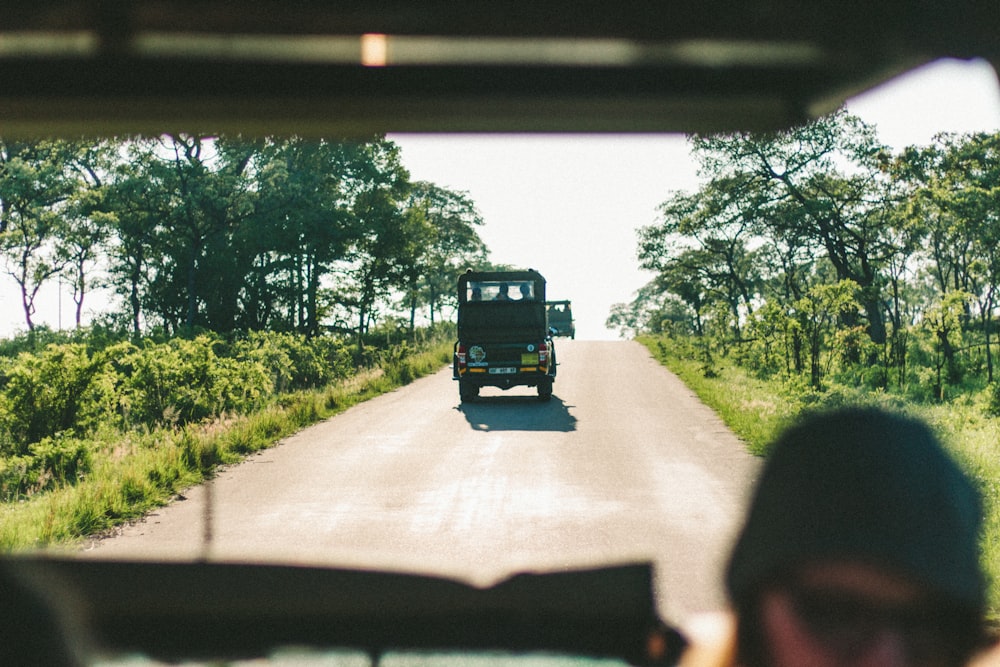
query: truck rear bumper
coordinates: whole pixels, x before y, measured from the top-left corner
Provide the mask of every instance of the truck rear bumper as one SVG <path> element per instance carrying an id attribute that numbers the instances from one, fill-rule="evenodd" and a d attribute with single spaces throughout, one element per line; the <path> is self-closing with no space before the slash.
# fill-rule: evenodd
<path id="1" fill-rule="evenodd" d="M 555 372 L 548 373 L 535 369 L 521 369 L 512 373 L 507 372 L 501 373 L 490 373 L 488 368 L 472 368 L 460 373 L 453 373 L 453 380 L 461 380 L 480 387 L 490 386 L 508 389 L 514 386 L 528 386 L 533 387 L 542 382 L 554 382 Z"/>

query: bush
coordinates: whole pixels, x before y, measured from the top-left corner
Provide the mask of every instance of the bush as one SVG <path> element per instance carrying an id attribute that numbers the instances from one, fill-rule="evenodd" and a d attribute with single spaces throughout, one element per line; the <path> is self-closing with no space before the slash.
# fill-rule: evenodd
<path id="1" fill-rule="evenodd" d="M 40 355 L 23 352 L 4 371 L 2 398 L 5 408 L 0 415 L 5 436 L 0 442 L 6 442 L 9 449 L 0 453 L 18 455 L 25 454 L 29 445 L 64 431 L 86 430 L 88 422 L 98 417 L 87 407 L 91 397 L 91 385 L 99 370 L 99 364 L 90 358 L 84 345 L 77 343 L 59 345 L 49 344 Z"/>
<path id="2" fill-rule="evenodd" d="M 83 342 L 50 343 L 39 353 L 21 350 L 14 358 L 0 356 L 0 503 L 23 500 L 54 490 L 52 497 L 74 496 L 74 518 L 48 518 L 49 528 L 32 527 L 33 541 L 57 540 L 102 528 L 162 501 L 179 483 L 193 483 L 217 466 L 273 443 L 275 439 L 382 391 L 437 370 L 450 359 L 453 336 L 444 328 L 417 347 L 403 342 L 388 350 L 370 349 L 371 356 L 381 362 L 381 369 L 366 372 L 358 382 L 337 383 L 356 374 L 352 348 L 332 336 L 310 338 L 290 333 L 256 333 L 226 341 L 210 333 L 190 339 L 132 342 L 105 338 L 95 347 Z M 0 531 L 0 544 L 23 543 L 26 522 Z M 215 421 L 209 425 L 186 427 L 190 422 Z"/>
<path id="3" fill-rule="evenodd" d="M 223 344 L 212 336 L 202 335 L 192 340 L 175 339 L 163 344 L 146 343 L 142 348 L 129 344 L 123 344 L 108 349 L 110 367 L 113 372 L 119 412 L 124 425 L 181 425 L 216 417 L 228 412 L 242 413 L 261 406 L 272 395 L 274 384 L 272 376 L 261 359 L 247 358 L 236 359 L 216 356 L 215 346 Z"/>
<path id="4" fill-rule="evenodd" d="M 91 468 L 91 452 L 85 442 L 68 436 L 59 435 L 31 445 L 26 454 L 22 455 L 0 458 L 0 501 L 8 502 L 29 497 L 33 494 L 66 485 L 76 484 Z"/>
<path id="5" fill-rule="evenodd" d="M 274 393 L 278 394 L 293 391 L 321 387 L 335 380 L 349 376 L 353 369 L 351 349 L 340 339 L 327 336 L 308 338 L 300 334 L 269 332 L 254 332 L 235 346 L 234 355 L 245 360 L 256 360 L 263 364 L 272 378 Z"/>

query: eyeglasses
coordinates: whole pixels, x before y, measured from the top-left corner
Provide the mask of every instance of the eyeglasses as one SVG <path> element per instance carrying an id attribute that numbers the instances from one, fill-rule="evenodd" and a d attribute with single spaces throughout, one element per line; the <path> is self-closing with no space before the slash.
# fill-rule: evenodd
<path id="1" fill-rule="evenodd" d="M 928 602 L 897 604 L 873 601 L 862 595 L 843 591 L 796 587 L 785 590 L 793 610 L 807 632 L 828 650 L 842 660 L 847 661 L 860 657 L 888 633 L 894 633 L 905 649 L 909 660 L 919 665 L 944 665 L 961 664 L 966 658 L 976 632 L 973 619 L 966 613 L 956 612 L 951 605 L 941 605 Z"/>

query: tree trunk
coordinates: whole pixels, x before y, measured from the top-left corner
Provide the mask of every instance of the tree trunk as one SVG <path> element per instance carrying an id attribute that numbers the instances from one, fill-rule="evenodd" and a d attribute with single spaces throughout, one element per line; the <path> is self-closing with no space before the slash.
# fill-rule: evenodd
<path id="1" fill-rule="evenodd" d="M 880 300 L 872 298 L 868 300 L 866 297 L 864 305 L 869 324 L 869 328 L 868 333 L 871 340 L 878 345 L 884 345 L 887 339 L 887 334 L 884 315 Z"/>
<path id="2" fill-rule="evenodd" d="M 193 329 L 197 312 L 196 263 L 193 257 L 189 264 L 187 274 L 187 309 L 185 319 L 185 327 L 189 332 Z"/>
<path id="3" fill-rule="evenodd" d="M 987 380 L 990 385 L 993 381 L 993 366 L 991 349 L 990 332 L 992 321 L 991 315 L 993 304 L 992 289 L 990 294 L 987 298 L 983 309 L 984 315 L 984 320 L 983 325 L 985 350 L 987 366 Z"/>

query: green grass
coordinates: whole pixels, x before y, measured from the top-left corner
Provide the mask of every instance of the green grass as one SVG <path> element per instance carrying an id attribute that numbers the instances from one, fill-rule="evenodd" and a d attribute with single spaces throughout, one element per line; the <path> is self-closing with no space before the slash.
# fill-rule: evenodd
<path id="1" fill-rule="evenodd" d="M 749 378 L 736 367 L 729 366 L 713 367 L 712 372 L 706 373 L 705 364 L 694 359 L 678 357 L 656 337 L 643 336 L 638 339 L 660 363 L 666 366 L 673 372 L 707 405 L 717 412 L 733 432 L 745 442 L 749 451 L 756 455 L 762 455 L 773 438 L 794 416 L 793 409 L 778 389 L 765 382 Z"/>
<path id="2" fill-rule="evenodd" d="M 387 361 L 380 368 L 363 372 L 342 382 L 318 390 L 287 395 L 257 413 L 174 429 L 162 429 L 151 432 L 123 434 L 114 430 L 101 434 L 89 444 L 92 449 L 92 467 L 80 483 L 35 495 L 29 500 L 0 506 L 0 553 L 63 545 L 72 546 L 84 538 L 99 534 L 127 521 L 135 519 L 168 502 L 177 493 L 210 477 L 219 465 L 234 463 L 254 452 L 273 446 L 281 439 L 305 427 L 340 413 L 352 406 L 437 371 L 451 359 L 452 343 L 440 342 L 423 351 L 418 351 Z"/>
<path id="3" fill-rule="evenodd" d="M 703 363 L 676 352 L 659 337 L 641 336 L 637 340 L 648 348 L 655 358 L 677 375 L 707 405 L 714 409 L 754 455 L 764 456 L 772 439 L 802 411 L 814 407 L 862 403 L 902 410 L 929 423 L 982 492 L 985 507 L 984 530 L 981 540 L 981 563 L 990 583 L 990 617 L 1000 622 L 1000 420 L 986 415 L 988 398 L 983 395 L 939 405 L 915 404 L 896 396 L 836 387 L 820 394 L 799 386 L 790 386 L 778 381 L 766 381 L 751 377 L 735 365 L 716 360 L 708 373 Z"/>

